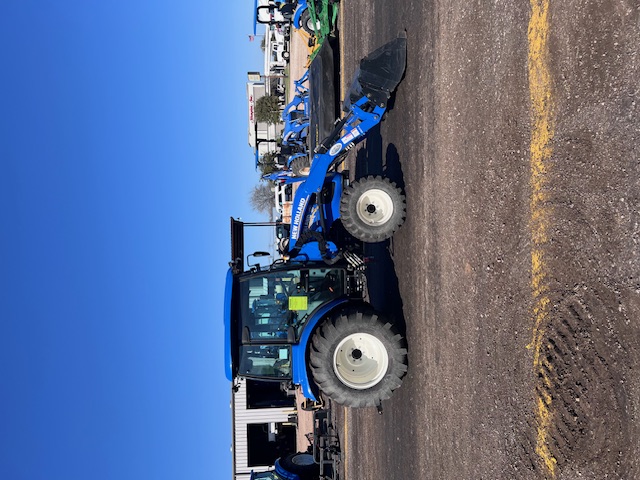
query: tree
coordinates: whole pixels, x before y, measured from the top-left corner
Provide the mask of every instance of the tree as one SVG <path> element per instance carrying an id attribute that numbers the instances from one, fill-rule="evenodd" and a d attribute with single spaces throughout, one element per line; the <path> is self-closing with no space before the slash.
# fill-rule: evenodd
<path id="1" fill-rule="evenodd" d="M 280 103 L 277 96 L 270 95 L 266 95 L 256 100 L 255 109 L 256 120 L 259 122 L 265 122 L 269 124 L 281 123 Z"/>
<path id="2" fill-rule="evenodd" d="M 268 214 L 270 218 L 271 218 L 275 204 L 274 197 L 274 193 L 272 190 L 273 182 L 261 182 L 253 188 L 251 193 L 250 202 L 253 209 L 259 212 Z"/>
<path id="3" fill-rule="evenodd" d="M 278 170 L 278 168 L 275 162 L 275 159 L 277 155 L 275 152 L 266 152 L 261 158 L 258 167 L 262 175 L 266 175 L 274 172 Z"/>

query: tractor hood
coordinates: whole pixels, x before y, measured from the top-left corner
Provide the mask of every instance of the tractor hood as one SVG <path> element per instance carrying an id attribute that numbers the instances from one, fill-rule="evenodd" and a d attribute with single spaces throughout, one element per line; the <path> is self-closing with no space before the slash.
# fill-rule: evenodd
<path id="1" fill-rule="evenodd" d="M 397 38 L 385 44 L 362 59 L 354 79 L 345 99 L 344 110 L 348 111 L 353 103 L 365 96 L 383 108 L 403 77 L 406 65 L 406 45 L 407 39 L 406 32 L 401 32 Z"/>

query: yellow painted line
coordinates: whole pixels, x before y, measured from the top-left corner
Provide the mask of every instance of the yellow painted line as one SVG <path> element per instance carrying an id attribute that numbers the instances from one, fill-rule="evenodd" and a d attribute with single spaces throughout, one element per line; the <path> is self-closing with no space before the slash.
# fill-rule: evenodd
<path id="1" fill-rule="evenodd" d="M 546 203 L 547 198 L 546 189 L 549 160 L 552 154 L 552 143 L 554 132 L 554 124 L 552 86 L 549 64 L 549 0 L 530 0 L 531 14 L 528 29 L 528 70 L 532 127 L 530 143 L 531 193 L 530 206 L 531 264 L 531 288 L 533 299 L 533 328 L 532 341 L 528 348 L 533 349 L 533 368 L 535 376 L 543 383 L 537 391 L 535 414 L 537 422 L 536 429 L 536 452 L 544 465 L 548 476 L 554 478 L 557 462 L 549 448 L 549 430 L 553 420 L 552 397 L 544 390 L 552 385 L 544 367 L 550 368 L 541 357 L 544 335 L 549 322 L 550 308 L 548 270 L 545 259 L 545 247 L 547 243 L 550 219 L 550 208 Z"/>

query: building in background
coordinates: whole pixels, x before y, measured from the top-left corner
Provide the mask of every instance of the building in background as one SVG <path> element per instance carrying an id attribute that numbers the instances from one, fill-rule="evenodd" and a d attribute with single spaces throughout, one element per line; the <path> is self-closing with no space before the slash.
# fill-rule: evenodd
<path id="1" fill-rule="evenodd" d="M 264 59 L 263 74 L 256 72 L 248 72 L 247 94 L 249 113 L 249 145 L 253 148 L 257 165 L 262 155 L 277 150 L 277 140 L 282 136 L 283 124 L 271 125 L 257 121 L 255 117 L 255 102 L 264 95 L 272 95 L 278 97 L 281 109 L 286 103 L 286 72 L 289 65 L 290 51 L 290 27 L 286 25 L 265 25 L 263 37 Z"/>
<path id="2" fill-rule="evenodd" d="M 254 152 L 257 165 L 260 158 L 266 153 L 275 151 L 282 133 L 283 128 L 283 124 L 268 124 L 265 122 L 258 122 L 255 115 L 255 109 L 256 101 L 267 94 L 266 86 L 263 81 L 248 81 L 247 86 L 248 116 L 248 134 L 249 144 Z"/>
<path id="3" fill-rule="evenodd" d="M 235 386 L 232 398 L 234 480 L 249 480 L 251 471 L 259 472 L 272 468 L 276 458 L 296 451 L 297 419 L 295 399 L 292 393 L 282 390 L 279 382 L 261 382 L 240 378 L 234 382 Z"/>

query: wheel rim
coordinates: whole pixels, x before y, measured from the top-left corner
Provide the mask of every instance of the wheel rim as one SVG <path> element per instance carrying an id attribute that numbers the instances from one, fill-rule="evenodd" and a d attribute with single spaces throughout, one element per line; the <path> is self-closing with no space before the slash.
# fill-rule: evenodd
<path id="1" fill-rule="evenodd" d="M 387 372 L 389 361 L 387 351 L 383 343 L 375 336 L 365 333 L 356 333 L 347 336 L 339 343 L 334 353 L 333 359 L 335 372 L 340 381 L 351 388 L 359 390 L 370 388 L 380 382 Z"/>
<path id="2" fill-rule="evenodd" d="M 315 463 L 312 455 L 308 454 L 299 454 L 301 455 L 296 455 L 291 458 L 291 462 L 297 465 L 301 466 L 305 466 L 312 465 Z"/>
<path id="3" fill-rule="evenodd" d="M 393 214 L 394 210 L 393 200 L 389 194 L 383 190 L 379 189 L 370 189 L 363 193 L 358 200 L 356 207 L 356 211 L 359 218 L 368 225 L 374 226 L 383 224 L 389 221 Z"/>

